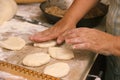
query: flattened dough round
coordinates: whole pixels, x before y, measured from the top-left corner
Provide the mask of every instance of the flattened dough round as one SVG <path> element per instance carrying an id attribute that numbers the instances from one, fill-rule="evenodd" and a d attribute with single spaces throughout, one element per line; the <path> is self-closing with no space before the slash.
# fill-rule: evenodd
<path id="1" fill-rule="evenodd" d="M 52 47 L 56 45 L 57 43 L 58 42 L 51 40 L 53 41 L 49 41 L 40 43 L 34 43 L 34 47 L 35 46 L 43 48 L 48 47 Z"/>
<path id="2" fill-rule="evenodd" d="M 49 47 L 48 53 L 49 51 L 50 56 L 56 59 L 67 60 L 74 58 L 74 54 L 72 50 L 66 48 L 56 47 Z"/>
<path id="3" fill-rule="evenodd" d="M 22 49 L 25 45 L 26 44 L 24 40 L 22 38 L 18 37 L 9 37 L 8 39 L 4 41 L 0 41 L 0 46 L 7 49 L 14 50 L 18 50 Z"/>
<path id="4" fill-rule="evenodd" d="M 63 77 L 67 75 L 69 73 L 70 69 L 69 65 L 67 63 L 61 62 L 59 62 L 48 66 L 44 69 L 44 73 L 55 77 Z"/>
<path id="5" fill-rule="evenodd" d="M 49 62 L 50 61 L 50 57 L 49 54 L 45 53 L 37 53 L 33 54 L 30 54 L 26 56 L 23 60 L 23 64 L 27 66 L 32 66 L 33 67 L 40 66 Z"/>

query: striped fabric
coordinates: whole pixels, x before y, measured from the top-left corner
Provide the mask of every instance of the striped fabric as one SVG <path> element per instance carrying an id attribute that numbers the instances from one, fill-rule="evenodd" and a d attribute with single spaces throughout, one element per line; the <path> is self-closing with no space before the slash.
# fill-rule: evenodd
<path id="1" fill-rule="evenodd" d="M 116 35 L 120 35 L 120 0 L 109 0 L 110 2 L 109 11 L 107 16 L 106 25 L 106 31 L 111 34 Z M 107 59 L 107 67 L 105 76 L 105 80 L 120 80 L 120 57 L 118 56 L 108 56 Z"/>
<path id="2" fill-rule="evenodd" d="M 120 35 L 120 0 L 108 0 L 110 1 L 109 12 L 107 16 L 107 21 L 106 26 L 107 24 L 106 28 L 107 32 L 112 34 L 115 35 Z"/>

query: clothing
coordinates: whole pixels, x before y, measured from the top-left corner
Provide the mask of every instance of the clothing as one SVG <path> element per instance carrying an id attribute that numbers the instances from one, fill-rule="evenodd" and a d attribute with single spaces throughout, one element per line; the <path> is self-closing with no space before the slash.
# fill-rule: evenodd
<path id="1" fill-rule="evenodd" d="M 120 0 L 108 0 L 110 1 L 109 10 L 107 17 L 106 24 L 106 31 L 111 34 L 116 35 L 120 35 Z M 116 56 L 107 56 L 107 68 L 105 76 L 105 80 L 120 80 L 120 57 Z"/>

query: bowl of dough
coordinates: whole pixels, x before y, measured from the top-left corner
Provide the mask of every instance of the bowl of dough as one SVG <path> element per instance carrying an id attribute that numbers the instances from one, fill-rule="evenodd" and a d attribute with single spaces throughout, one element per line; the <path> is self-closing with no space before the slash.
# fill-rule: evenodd
<path id="1" fill-rule="evenodd" d="M 100 23 L 106 14 L 107 14 L 108 10 L 108 5 L 106 5 L 102 3 L 99 3 L 89 11 L 77 24 L 76 26 L 79 27 L 95 27 L 100 24 Z M 47 20 L 49 22 L 47 23 L 54 24 L 61 19 L 64 15 L 68 8 L 68 7 L 65 6 L 57 2 L 49 2 L 47 1 L 40 4 L 40 9 L 42 10 L 43 14 Z"/>

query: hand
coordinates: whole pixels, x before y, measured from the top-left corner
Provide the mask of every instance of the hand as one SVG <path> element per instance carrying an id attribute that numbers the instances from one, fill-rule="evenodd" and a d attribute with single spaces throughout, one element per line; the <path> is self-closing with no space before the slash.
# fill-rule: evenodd
<path id="1" fill-rule="evenodd" d="M 72 46 L 73 49 L 87 50 L 92 51 L 94 52 L 103 54 L 103 52 L 106 56 L 107 55 L 110 53 L 109 50 L 109 48 L 110 50 L 112 46 L 113 48 L 113 43 L 114 45 L 116 39 L 114 38 L 116 37 L 109 34 L 95 29 L 83 28 L 77 28 L 79 29 L 74 29 L 70 31 L 63 33 L 65 34 L 61 36 L 58 38 L 59 42 L 61 40 L 65 40 L 67 44 L 73 45 Z"/>
<path id="2" fill-rule="evenodd" d="M 55 39 L 67 30 L 77 27 L 74 25 L 69 24 L 71 23 L 67 24 L 66 24 L 64 20 L 61 20 L 52 27 L 44 31 L 40 32 L 37 33 L 31 36 L 30 35 L 30 40 L 37 42 L 47 41 L 50 40 Z"/>

